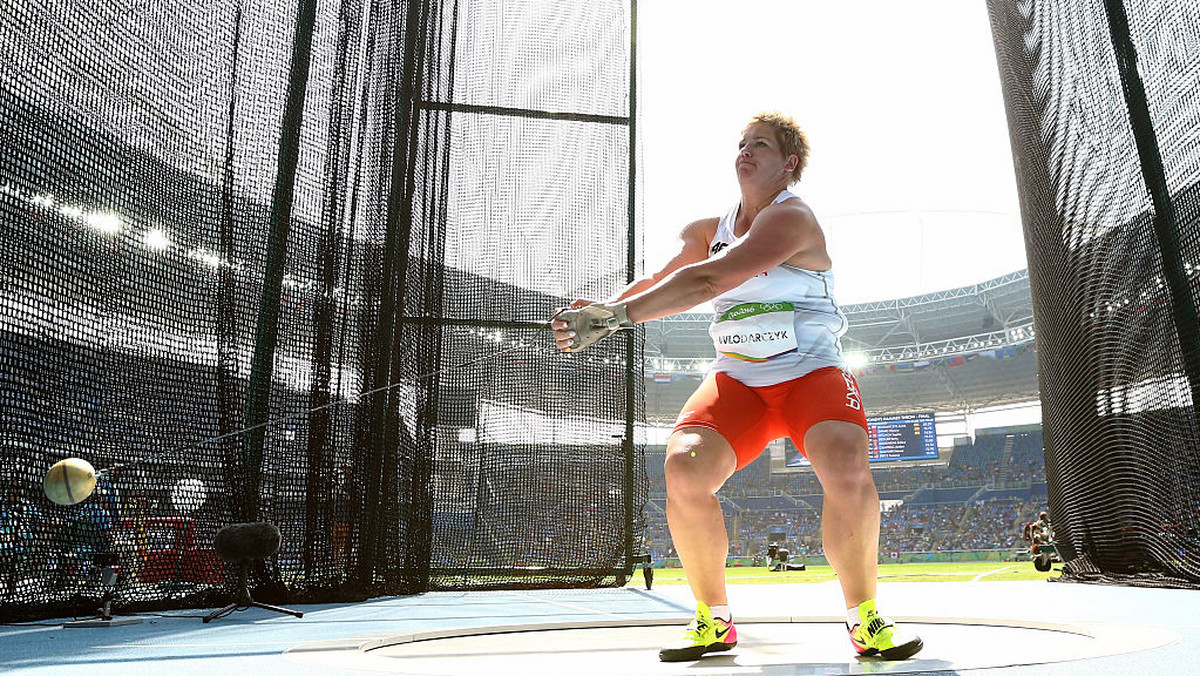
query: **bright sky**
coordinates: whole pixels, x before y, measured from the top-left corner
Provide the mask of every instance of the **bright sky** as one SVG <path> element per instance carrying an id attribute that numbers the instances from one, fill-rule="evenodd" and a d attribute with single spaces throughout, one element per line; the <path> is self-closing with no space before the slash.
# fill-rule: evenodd
<path id="1" fill-rule="evenodd" d="M 737 140 L 748 117 L 763 109 L 778 109 L 795 117 L 809 136 L 812 152 L 804 177 L 793 189 L 813 208 L 827 235 L 836 275 L 838 299 L 844 304 L 907 296 L 971 284 L 1027 267 L 1013 169 L 997 66 L 984 2 L 925 0 L 911 4 L 882 0 L 741 0 L 737 2 L 680 3 L 673 0 L 645 0 L 639 3 L 639 123 L 647 269 L 662 266 L 681 226 L 694 219 L 722 215 L 740 198 L 733 167 Z"/>

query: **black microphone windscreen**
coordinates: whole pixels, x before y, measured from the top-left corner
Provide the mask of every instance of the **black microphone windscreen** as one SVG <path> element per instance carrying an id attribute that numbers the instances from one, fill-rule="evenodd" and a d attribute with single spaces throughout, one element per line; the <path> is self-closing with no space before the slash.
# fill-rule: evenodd
<path id="1" fill-rule="evenodd" d="M 280 530 L 273 524 L 264 522 L 234 524 L 220 529 L 215 537 L 214 546 L 219 557 L 226 562 L 239 562 L 245 560 L 259 560 L 267 558 L 278 550 L 281 542 Z"/>

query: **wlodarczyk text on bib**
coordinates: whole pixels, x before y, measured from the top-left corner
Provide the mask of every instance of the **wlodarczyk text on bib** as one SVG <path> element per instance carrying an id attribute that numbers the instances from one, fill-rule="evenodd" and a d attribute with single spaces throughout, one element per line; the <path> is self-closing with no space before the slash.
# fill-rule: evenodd
<path id="1" fill-rule="evenodd" d="M 794 306 L 787 302 L 776 302 L 764 303 L 752 302 L 737 305 L 727 310 L 714 320 L 710 328 L 710 335 L 718 352 L 727 356 L 746 361 L 761 362 L 797 349 L 794 325 Z"/>

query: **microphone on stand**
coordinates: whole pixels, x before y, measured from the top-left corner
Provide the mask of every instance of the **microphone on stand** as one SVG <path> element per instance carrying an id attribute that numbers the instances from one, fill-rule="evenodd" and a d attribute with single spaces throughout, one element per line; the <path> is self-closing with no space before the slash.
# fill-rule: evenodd
<path id="1" fill-rule="evenodd" d="M 272 555 L 279 549 L 281 542 L 281 533 L 275 525 L 267 522 L 234 524 L 221 528 L 215 537 L 214 546 L 218 555 L 222 560 L 233 563 L 238 563 L 244 560 L 262 560 Z"/>
<path id="2" fill-rule="evenodd" d="M 252 562 L 262 560 L 272 555 L 280 548 L 281 536 L 279 529 L 273 524 L 264 522 L 234 524 L 221 528 L 215 537 L 214 546 L 218 556 L 223 560 L 237 565 L 237 576 L 234 602 L 209 614 L 203 620 L 203 624 L 235 612 L 255 607 L 292 615 L 298 618 L 304 617 L 302 612 L 258 602 L 251 597 L 248 588 L 248 571 Z"/>

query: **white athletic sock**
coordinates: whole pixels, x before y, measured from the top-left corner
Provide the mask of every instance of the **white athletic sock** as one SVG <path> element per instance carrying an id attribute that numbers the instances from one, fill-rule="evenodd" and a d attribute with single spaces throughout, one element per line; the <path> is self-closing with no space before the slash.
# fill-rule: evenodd
<path id="1" fill-rule="evenodd" d="M 848 628 L 853 629 L 854 626 L 860 623 L 858 606 L 847 609 L 846 614 Z"/>
<path id="2" fill-rule="evenodd" d="M 716 605 L 710 606 L 710 610 L 712 617 L 721 619 L 726 622 L 731 621 L 731 613 L 728 605 Z"/>

